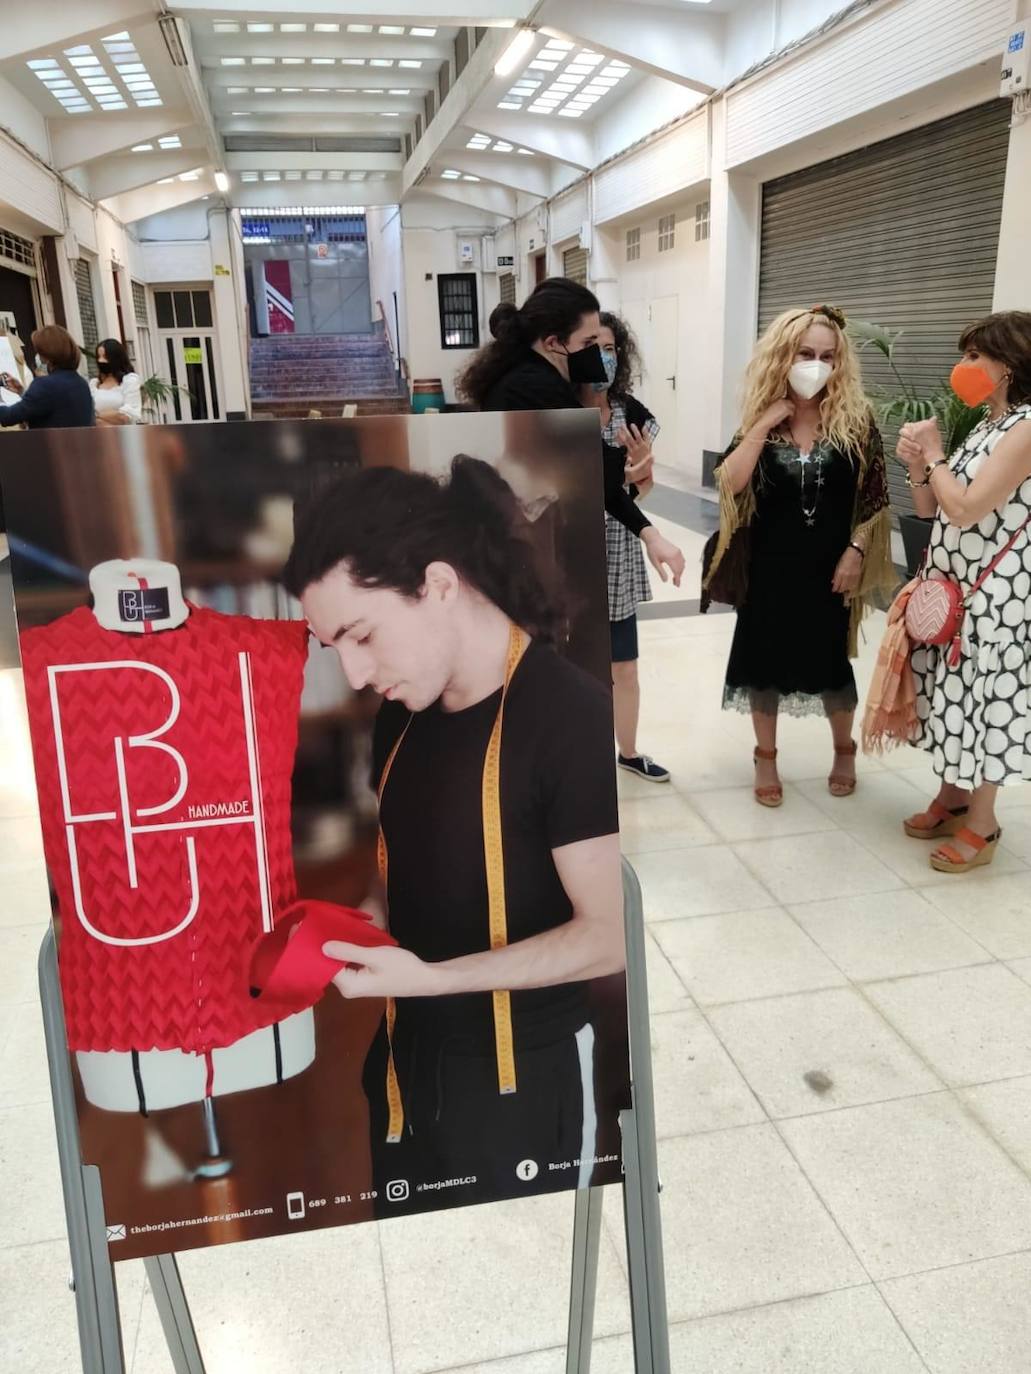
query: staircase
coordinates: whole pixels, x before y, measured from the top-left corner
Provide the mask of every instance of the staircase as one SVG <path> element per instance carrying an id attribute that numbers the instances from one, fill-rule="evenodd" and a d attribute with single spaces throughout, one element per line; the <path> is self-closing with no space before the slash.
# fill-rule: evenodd
<path id="1" fill-rule="evenodd" d="M 252 410 L 255 418 L 306 418 L 311 410 L 318 410 L 324 418 L 339 418 L 345 406 L 356 405 L 358 415 L 405 414 L 411 409 L 407 390 L 399 384 L 389 345 L 380 331 L 364 335 L 311 336 L 284 334 L 251 339 L 250 363 Z"/>

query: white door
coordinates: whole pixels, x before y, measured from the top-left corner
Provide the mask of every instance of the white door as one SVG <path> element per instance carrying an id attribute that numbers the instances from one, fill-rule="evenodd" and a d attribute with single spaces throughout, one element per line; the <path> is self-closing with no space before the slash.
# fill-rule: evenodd
<path id="1" fill-rule="evenodd" d="M 674 444 L 678 428 L 679 296 L 672 295 L 655 299 L 649 304 L 647 330 L 642 340 L 646 379 L 639 397 L 654 414 L 662 427 L 667 446 Z M 675 455 L 668 446 L 661 460 L 671 465 L 676 463 Z"/>
<path id="2" fill-rule="evenodd" d="M 163 346 L 162 373 L 177 389 L 164 408 L 166 422 L 191 422 L 220 420 L 222 416 L 216 370 L 213 332 L 193 331 L 161 332 Z"/>

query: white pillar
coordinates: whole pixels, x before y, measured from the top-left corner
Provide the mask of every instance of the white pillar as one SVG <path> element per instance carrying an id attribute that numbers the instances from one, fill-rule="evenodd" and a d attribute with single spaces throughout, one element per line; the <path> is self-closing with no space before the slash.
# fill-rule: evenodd
<path id="1" fill-rule="evenodd" d="M 592 230 L 592 244 L 589 259 L 590 286 L 605 311 L 617 311 L 620 304 L 620 286 L 616 240 L 614 235 L 594 226 Z"/>
<path id="2" fill-rule="evenodd" d="M 211 212 L 208 217 L 212 266 L 213 296 L 213 312 L 221 373 L 223 413 L 249 414 L 250 406 L 248 357 L 249 337 L 246 322 L 245 281 L 232 243 L 231 210 L 224 209 Z"/>
<path id="3" fill-rule="evenodd" d="M 730 441 L 740 418 L 743 373 L 755 346 L 758 299 L 761 213 L 761 183 L 753 176 L 726 170 L 724 163 L 725 131 L 725 102 L 716 103 L 713 112 L 710 224 L 709 290 L 704 328 L 710 344 L 708 385 L 705 390 L 705 419 L 702 431 L 705 449 L 722 450 Z"/>
<path id="4" fill-rule="evenodd" d="M 1031 310 L 1031 187 L 1031 114 L 1013 127 L 1010 134 L 993 299 L 993 310 Z"/>

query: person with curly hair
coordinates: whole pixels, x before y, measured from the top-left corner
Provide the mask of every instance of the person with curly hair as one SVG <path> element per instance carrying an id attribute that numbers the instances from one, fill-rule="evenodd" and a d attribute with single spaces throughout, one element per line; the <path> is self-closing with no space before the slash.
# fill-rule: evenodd
<path id="1" fill-rule="evenodd" d="M 910 659 L 916 684 L 917 746 L 929 752 L 941 787 L 927 810 L 904 821 L 906 835 L 922 841 L 952 840 L 935 846 L 929 858 L 933 870 L 956 875 L 993 862 L 1002 834 L 996 811 L 999 789 L 1031 781 L 1031 749 L 1028 742 L 1031 641 L 1031 311 L 1003 311 L 968 325 L 958 341 L 962 356 L 951 373 L 951 387 L 966 405 L 987 407 L 985 417 L 950 455 L 935 418 L 903 425 L 896 452 L 907 468 L 917 514 L 934 517 L 927 559 L 920 576 L 957 582 L 969 599 L 961 635 L 957 645 L 918 644 Z"/>
<path id="2" fill-rule="evenodd" d="M 639 654 L 636 605 L 653 599 L 640 541 L 606 511 L 605 520 L 614 717 L 619 767 L 645 780 L 661 784 L 670 780 L 669 770 L 638 750 L 637 737 L 640 711 Z M 642 374 L 637 342 L 625 321 L 610 312 L 601 312 L 598 339 L 608 380 L 580 388 L 582 404 L 599 409 L 604 443 L 629 455 L 632 448 L 636 452 L 635 479 L 625 484 L 628 495 L 635 500 L 647 494 L 654 483 L 652 445 L 661 428 L 653 415 L 632 393 L 633 378 Z"/>
<path id="3" fill-rule="evenodd" d="M 831 305 L 785 311 L 766 330 L 749 365 L 741 427 L 717 468 L 721 502 L 720 534 L 704 579 L 708 589 L 725 558 L 739 562 L 738 618 L 725 680 L 723 707 L 751 712 L 755 733 L 755 799 L 765 807 L 781 806 L 784 796 L 777 769 L 778 714 L 825 714 L 830 722 L 835 758 L 827 784 L 833 797 L 850 797 L 856 787 L 853 723 L 858 697 L 850 658 L 856 657 L 860 622 L 871 600 L 885 604 L 897 582 L 891 559 L 888 493 L 882 441 L 863 390 L 858 356 L 847 335 L 844 315 Z"/>

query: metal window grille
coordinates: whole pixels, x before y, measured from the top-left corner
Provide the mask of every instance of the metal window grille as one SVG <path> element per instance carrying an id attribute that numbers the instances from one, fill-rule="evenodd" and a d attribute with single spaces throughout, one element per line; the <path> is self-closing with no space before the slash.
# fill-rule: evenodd
<path id="1" fill-rule="evenodd" d="M 90 376 L 97 376 L 95 353 L 99 341 L 99 337 L 90 263 L 87 259 L 79 258 L 75 264 L 75 284 L 80 316 L 82 336 L 81 341 L 86 355 L 87 365 Z"/>
<path id="2" fill-rule="evenodd" d="M 659 218 L 658 251 L 663 252 L 672 250 L 675 246 L 676 226 L 676 218 L 673 213 Z"/>
<path id="3" fill-rule="evenodd" d="M 459 274 L 439 274 L 438 285 L 441 330 L 441 348 L 446 349 L 468 349 L 479 347 L 478 303 L 475 273 Z"/>
<path id="4" fill-rule="evenodd" d="M 695 241 L 697 242 L 710 239 L 710 201 L 706 200 L 697 204 L 695 208 Z"/>
<path id="5" fill-rule="evenodd" d="M 148 305 L 145 286 L 134 279 L 131 284 L 134 314 L 137 325 L 149 326 L 149 318 Z"/>
<path id="6" fill-rule="evenodd" d="M 9 231 L 4 229 L 0 229 L 0 256 L 11 261 L 35 270 L 35 248 L 33 242 Z"/>
<path id="7" fill-rule="evenodd" d="M 640 228 L 627 229 L 626 236 L 626 259 L 628 262 L 639 261 L 641 257 L 641 232 Z"/>

